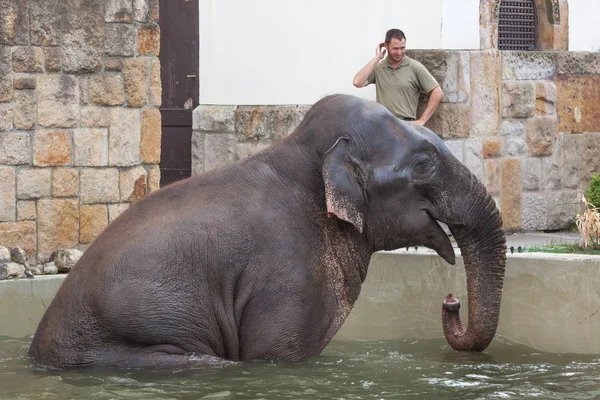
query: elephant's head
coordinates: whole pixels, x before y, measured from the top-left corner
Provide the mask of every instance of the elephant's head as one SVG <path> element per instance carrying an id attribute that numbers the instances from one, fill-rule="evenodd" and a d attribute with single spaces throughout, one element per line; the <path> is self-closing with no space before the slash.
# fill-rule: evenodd
<path id="1" fill-rule="evenodd" d="M 399 120 L 378 104 L 354 100 L 358 102 L 352 109 L 335 142 L 324 156 L 323 172 L 328 212 L 354 225 L 372 244 L 374 250 L 389 250 L 410 246 L 423 245 L 433 249 L 449 263 L 455 264 L 454 250 L 439 222 L 447 224 L 461 250 L 466 269 L 469 303 L 468 329 L 464 329 L 460 321 L 458 300 L 449 295 L 443 305 L 443 327 L 447 340 L 454 349 L 483 351 L 491 341 L 497 328 L 504 274 L 506 246 L 501 217 L 494 201 L 480 182 L 462 163 L 457 160 L 437 135 L 425 128 Z"/>

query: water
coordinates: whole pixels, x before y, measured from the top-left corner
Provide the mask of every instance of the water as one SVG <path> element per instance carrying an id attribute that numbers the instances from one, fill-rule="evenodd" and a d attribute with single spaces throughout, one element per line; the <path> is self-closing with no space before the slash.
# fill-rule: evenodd
<path id="1" fill-rule="evenodd" d="M 165 371 L 59 372 L 41 371 L 30 366 L 25 357 L 31 338 L 19 340 L 0 338 L 0 399 L 282 399 L 508 399 L 529 398 L 552 399 L 589 399 L 600 398 L 600 355 L 564 355 L 544 353 L 497 338 L 483 354 L 454 352 L 443 339 L 372 342 L 332 342 L 321 356 L 298 363 L 238 363 L 208 370 L 196 369 L 182 369 Z"/>

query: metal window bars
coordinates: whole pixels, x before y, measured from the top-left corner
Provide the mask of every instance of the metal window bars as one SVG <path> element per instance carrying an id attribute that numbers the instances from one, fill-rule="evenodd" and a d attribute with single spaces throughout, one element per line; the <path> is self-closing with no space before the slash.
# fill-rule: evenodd
<path id="1" fill-rule="evenodd" d="M 517 50 L 528 51 L 536 49 L 537 28 L 535 0 L 518 0 L 504 1 L 500 2 L 498 33 L 498 50 Z"/>

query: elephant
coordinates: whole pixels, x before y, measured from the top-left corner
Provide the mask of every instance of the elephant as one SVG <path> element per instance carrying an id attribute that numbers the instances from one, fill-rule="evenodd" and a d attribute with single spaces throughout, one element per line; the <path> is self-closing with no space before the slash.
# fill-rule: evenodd
<path id="1" fill-rule="evenodd" d="M 456 350 L 483 351 L 492 340 L 497 329 L 506 257 L 506 241 L 499 209 L 483 184 L 451 153 L 442 140 L 430 129 L 397 119 L 383 105 L 345 93 L 320 98 L 310 109 L 294 131 L 257 154 L 224 167 L 174 182 L 134 202 L 95 239 L 68 275 L 40 321 L 27 354 L 32 363 L 62 369 L 90 367 L 111 368 L 140 368 L 197 366 L 209 359 L 239 361 L 262 360 L 299 360 L 320 354 L 342 325 L 358 297 L 373 252 L 415 246 L 428 246 L 450 264 L 455 264 L 455 253 L 450 240 L 440 223 L 445 223 L 459 245 L 465 262 L 468 296 L 468 324 L 465 329 L 460 321 L 458 300 L 450 295 L 442 303 L 443 330 L 449 344 Z"/>

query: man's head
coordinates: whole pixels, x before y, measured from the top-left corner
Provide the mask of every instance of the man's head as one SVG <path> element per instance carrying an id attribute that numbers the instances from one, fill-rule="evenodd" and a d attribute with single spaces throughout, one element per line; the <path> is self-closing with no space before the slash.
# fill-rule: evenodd
<path id="1" fill-rule="evenodd" d="M 395 64 L 400 63 L 403 59 L 405 55 L 406 49 L 406 39 L 405 35 L 401 30 L 397 29 L 391 29 L 386 32 L 385 43 L 385 47 L 387 51 L 388 55 L 389 62 Z"/>
<path id="2" fill-rule="evenodd" d="M 391 29 L 386 32 L 385 41 L 385 42 L 388 46 L 390 44 L 392 39 L 396 39 L 400 41 L 407 38 L 406 37 L 402 30 L 396 29 Z"/>

